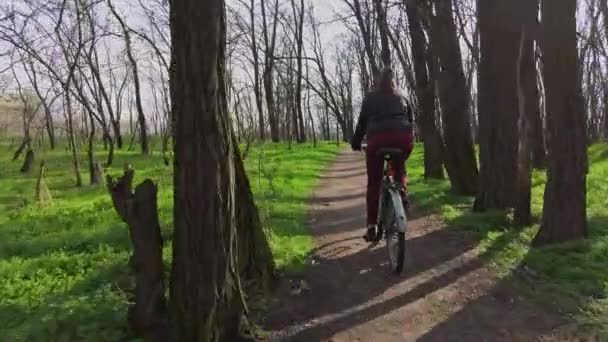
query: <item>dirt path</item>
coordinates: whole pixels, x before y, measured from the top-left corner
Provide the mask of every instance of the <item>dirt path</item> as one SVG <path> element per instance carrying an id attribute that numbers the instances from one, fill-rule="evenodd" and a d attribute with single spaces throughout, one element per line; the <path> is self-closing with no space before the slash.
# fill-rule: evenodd
<path id="1" fill-rule="evenodd" d="M 279 289 L 266 323 L 273 332 L 270 339 L 274 341 L 494 341 L 568 340 L 562 331 L 567 322 L 528 303 L 494 277 L 477 257 L 476 241 L 465 233 L 445 230 L 437 217 L 415 217 L 410 221 L 407 246 L 408 251 L 406 272 L 400 277 L 391 276 L 386 269 L 384 245 L 372 248 L 360 238 L 365 224 L 365 191 L 366 175 L 362 155 L 344 151 L 325 174 L 313 200 L 311 225 L 316 241 L 313 264 L 302 278 L 310 288 L 295 296 L 286 281 Z"/>

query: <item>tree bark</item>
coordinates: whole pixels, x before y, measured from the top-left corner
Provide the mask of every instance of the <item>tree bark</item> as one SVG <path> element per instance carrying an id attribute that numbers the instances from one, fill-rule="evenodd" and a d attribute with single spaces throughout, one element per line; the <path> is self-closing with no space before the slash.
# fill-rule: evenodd
<path id="1" fill-rule="evenodd" d="M 163 244 L 158 216 L 157 197 L 157 187 L 151 180 L 147 179 L 132 191 L 132 183 L 135 172 L 131 169 L 127 169 L 122 177 L 115 181 L 108 175 L 107 180 L 107 185 L 115 209 L 121 218 L 128 226 L 133 249 L 133 253 L 130 259 L 130 264 L 135 274 L 135 304 L 129 307 L 128 318 L 130 326 L 137 335 L 147 342 L 160 342 L 168 340 L 168 314 L 165 294 L 164 275 L 164 265 L 162 257 L 162 248 Z"/>
<path id="2" fill-rule="evenodd" d="M 518 144 L 516 192 L 514 211 L 514 224 L 520 226 L 526 226 L 532 224 L 531 203 L 531 167 L 532 155 L 530 147 L 530 141 L 532 137 L 532 124 L 534 117 L 538 115 L 539 108 L 534 47 L 534 40 L 531 34 L 531 30 L 535 20 L 535 15 L 538 11 L 538 4 L 528 0 L 520 0 L 519 7 L 522 12 L 523 22 L 516 68 L 519 117 L 518 122 L 519 139 Z"/>
<path id="3" fill-rule="evenodd" d="M 406 8 L 411 39 L 411 47 L 416 80 L 416 87 L 415 91 L 418 101 L 420 125 L 424 147 L 424 174 L 425 178 L 438 179 L 444 179 L 443 165 L 441 154 L 441 147 L 442 143 L 440 133 L 436 126 L 435 113 L 435 88 L 427 70 L 427 44 L 425 35 L 422 27 L 420 15 L 418 7 L 406 2 Z"/>
<path id="4" fill-rule="evenodd" d="M 89 115 L 89 123 L 90 121 L 89 127 L 88 144 L 88 148 L 87 155 L 89 164 L 89 168 L 90 184 L 92 185 L 96 185 L 100 183 L 101 179 L 96 178 L 95 166 L 94 153 L 95 131 L 95 124 L 93 116 L 90 112 Z"/>
<path id="5" fill-rule="evenodd" d="M 254 90 L 256 107 L 258 115 L 259 132 L 259 136 L 262 141 L 266 140 L 266 129 L 264 117 L 263 104 L 262 91 L 260 81 L 260 61 L 257 41 L 255 19 L 255 0 L 250 0 L 250 17 L 251 25 L 250 29 L 251 39 L 251 47 L 253 60 L 254 76 Z"/>
<path id="6" fill-rule="evenodd" d="M 504 209 L 514 206 L 517 163 L 518 125 L 517 66 L 518 54 L 523 22 L 520 18 L 528 14 L 523 10 L 531 10 L 529 6 L 522 8 L 518 1 L 485 0 L 479 1 L 478 16 L 480 31 L 480 49 L 478 105 L 479 113 L 479 161 L 480 165 L 479 188 L 474 207 L 475 211 L 485 211 L 491 209 Z M 528 54 L 529 44 L 525 44 L 525 53 Z"/>
<path id="7" fill-rule="evenodd" d="M 542 37 L 544 76 L 547 106 L 548 168 L 542 222 L 539 232 L 532 242 L 535 246 L 569 241 L 587 236 L 586 206 L 586 174 L 588 161 L 586 147 L 585 117 L 578 59 L 576 21 L 577 0 L 566 0 L 562 1 L 543 1 L 542 7 L 543 32 Z"/>
<path id="8" fill-rule="evenodd" d="M 26 153 L 25 160 L 19 172 L 27 174 L 31 171 L 34 161 L 35 154 L 33 150 L 29 149 Z"/>
<path id="9" fill-rule="evenodd" d="M 67 119 L 67 124 L 68 138 L 72 155 L 72 159 L 76 180 L 76 186 L 78 187 L 82 186 L 82 180 L 80 168 L 80 163 L 78 158 L 78 154 L 76 142 L 76 134 L 74 124 L 72 108 L 72 102 L 71 97 L 69 93 L 69 89 L 64 89 L 65 95 L 65 107 Z"/>
<path id="10" fill-rule="evenodd" d="M 377 17 L 378 25 L 378 30 L 380 34 L 381 48 L 381 59 L 383 67 L 392 67 L 391 54 L 389 40 L 389 31 L 387 18 L 386 13 L 385 5 L 383 0 L 374 0 L 374 3 Z"/>
<path id="11" fill-rule="evenodd" d="M 275 266 L 271 250 L 260 220 L 257 206 L 255 204 L 249 181 L 239 149 L 236 143 L 236 137 L 232 133 L 235 159 L 236 201 L 236 219 L 238 238 L 238 257 L 240 274 L 249 281 L 253 281 L 259 286 L 266 287 L 274 277 L 275 273 Z"/>
<path id="12" fill-rule="evenodd" d="M 444 161 L 451 184 L 453 192 L 464 195 L 475 195 L 478 188 L 478 172 L 471 133 L 469 100 L 457 33 L 452 11 L 452 0 L 436 0 L 435 5 L 436 13 L 432 20 L 431 31 L 433 55 L 438 59 L 438 80 L 439 96 L 443 121 L 445 146 L 444 151 Z"/>
<path id="13" fill-rule="evenodd" d="M 305 7 L 304 0 L 300 0 L 299 12 L 295 12 L 297 7 L 294 0 L 292 0 L 292 5 L 294 9 L 294 18 L 297 18 L 297 27 L 298 25 L 297 34 L 297 63 L 296 84 L 296 92 L 295 96 L 298 124 L 298 132 L 299 130 L 298 142 L 302 143 L 306 141 L 306 135 L 304 121 L 303 107 L 302 94 L 303 66 L 304 44 L 303 40 L 304 30 L 304 19 Z"/>
<path id="14" fill-rule="evenodd" d="M 543 117 L 545 113 L 545 101 L 542 96 L 544 93 L 544 87 L 540 65 L 537 62 L 536 69 L 537 99 L 539 103 L 538 110 L 532 119 L 531 128 L 533 134 L 531 138 L 532 162 L 533 167 L 539 169 L 545 169 L 547 164 L 547 152 L 545 138 L 545 130 Z M 539 48 L 537 43 L 535 60 L 538 61 L 538 54 Z"/>
<path id="15" fill-rule="evenodd" d="M 175 67 L 171 80 L 172 101 L 175 118 L 175 166 L 174 176 L 175 192 L 173 258 L 170 289 L 173 340 L 181 341 L 228 341 L 235 340 L 245 310 L 237 262 L 237 231 L 235 154 L 229 126 L 226 96 L 224 87 L 226 30 L 224 0 L 211 0 L 203 2 L 195 0 L 171 1 L 171 29 Z"/>
<path id="16" fill-rule="evenodd" d="M 608 80 L 604 80 L 605 84 L 604 85 L 604 92 L 603 96 L 604 98 L 603 104 L 604 102 L 603 118 L 604 122 L 603 133 L 605 141 L 608 141 Z M 608 39 L 608 2 L 604 1 L 599 1 L 600 9 L 602 13 L 603 20 L 604 26 L 603 24 L 605 34 L 605 38 Z M 605 67 L 608 68 L 608 59 Z M 608 58 L 608 54 L 604 57 Z"/>
<path id="17" fill-rule="evenodd" d="M 276 108 L 274 93 L 274 81 L 273 79 L 275 63 L 275 52 L 279 10 L 279 0 L 274 1 L 275 12 L 272 22 L 272 31 L 269 36 L 265 1 L 261 1 L 262 16 L 263 22 L 263 32 L 265 44 L 265 64 L 263 72 L 263 82 L 271 136 L 272 142 L 278 142 L 280 138 L 279 122 L 277 117 L 278 115 Z"/>

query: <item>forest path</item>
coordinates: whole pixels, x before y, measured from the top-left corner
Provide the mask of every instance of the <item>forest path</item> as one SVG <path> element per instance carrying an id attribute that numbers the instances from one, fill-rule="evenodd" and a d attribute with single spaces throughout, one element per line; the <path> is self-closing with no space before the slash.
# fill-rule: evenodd
<path id="1" fill-rule="evenodd" d="M 442 341 L 567 341 L 568 322 L 526 301 L 505 283 L 496 278 L 478 257 L 477 241 L 465 232 L 445 229 L 440 219 L 434 216 L 414 217 L 410 220 L 406 247 L 408 252 L 405 273 L 399 277 L 390 275 L 387 269 L 384 243 L 372 248 L 361 238 L 365 225 L 365 193 L 366 175 L 364 158 L 361 153 L 343 152 L 324 174 L 314 196 L 311 211 L 311 224 L 316 243 L 313 262 L 301 277 L 309 288 L 295 295 L 287 280 L 280 286 L 266 318 L 266 326 L 273 332 L 269 340 L 276 341 Z"/>

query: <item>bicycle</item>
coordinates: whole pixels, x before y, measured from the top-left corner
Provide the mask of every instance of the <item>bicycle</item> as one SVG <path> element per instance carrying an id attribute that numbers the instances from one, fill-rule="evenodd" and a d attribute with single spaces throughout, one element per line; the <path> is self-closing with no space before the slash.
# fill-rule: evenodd
<path id="1" fill-rule="evenodd" d="M 403 203 L 401 192 L 403 185 L 399 182 L 394 180 L 394 173 L 392 167 L 392 161 L 403 154 L 402 150 L 394 148 L 383 148 L 378 150 L 377 154 L 383 156 L 384 162 L 384 170 L 380 194 L 378 217 L 378 228 L 375 242 L 380 242 L 384 235 L 389 262 L 389 266 L 392 273 L 399 274 L 403 271 L 405 259 L 405 246 L 406 240 L 405 235 L 407 227 L 407 215 Z"/>

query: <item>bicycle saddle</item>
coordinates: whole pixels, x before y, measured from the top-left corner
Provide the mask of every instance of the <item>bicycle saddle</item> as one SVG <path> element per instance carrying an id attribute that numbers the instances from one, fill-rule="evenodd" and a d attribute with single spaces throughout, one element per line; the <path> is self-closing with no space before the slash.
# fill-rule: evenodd
<path id="1" fill-rule="evenodd" d="M 387 148 L 380 148 L 376 153 L 377 156 L 381 156 L 385 157 L 387 156 L 394 160 L 395 157 L 399 157 L 402 156 L 404 152 L 401 149 L 397 148 L 385 147 Z"/>

